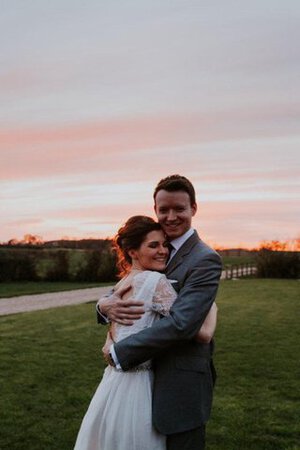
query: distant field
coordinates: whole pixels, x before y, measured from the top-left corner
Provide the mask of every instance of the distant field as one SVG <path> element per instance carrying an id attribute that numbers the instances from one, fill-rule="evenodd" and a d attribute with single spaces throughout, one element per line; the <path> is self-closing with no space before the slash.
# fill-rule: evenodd
<path id="1" fill-rule="evenodd" d="M 225 265 L 240 264 L 251 263 L 255 263 L 255 256 L 253 255 L 249 255 L 245 256 L 222 256 L 222 260 L 224 267 Z"/>
<path id="2" fill-rule="evenodd" d="M 83 283 L 61 282 L 13 282 L 11 283 L 0 283 L 0 298 L 10 297 L 24 295 L 44 293 L 57 292 L 70 290 L 77 289 L 81 289 L 93 287 L 105 286 L 113 283 Z"/>
<path id="3" fill-rule="evenodd" d="M 298 321 L 300 290 L 300 282 L 291 280 L 258 280 L 222 281 L 218 298 L 219 310 L 219 321 L 216 339 L 216 354 L 215 361 L 218 373 L 213 412 L 207 431 L 207 450 L 299 450 L 300 417 L 299 390 L 299 365 L 297 359 L 299 343 L 299 325 Z M 1 371 L 0 448 L 12 450 L 71 450 L 83 416 L 101 377 L 104 367 L 100 351 L 106 329 L 95 322 L 94 304 L 82 305 L 9 316 L 0 318 L 1 336 L 0 356 L 1 360 Z"/>

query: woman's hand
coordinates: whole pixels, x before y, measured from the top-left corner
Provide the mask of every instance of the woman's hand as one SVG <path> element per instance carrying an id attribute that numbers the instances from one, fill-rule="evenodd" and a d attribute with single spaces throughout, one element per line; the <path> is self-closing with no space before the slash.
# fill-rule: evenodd
<path id="1" fill-rule="evenodd" d="M 113 338 L 112 337 L 110 330 L 107 334 L 106 339 L 106 340 L 103 347 L 102 346 L 102 351 L 104 359 L 109 365 L 110 363 L 109 355 L 111 346 L 114 342 Z"/>

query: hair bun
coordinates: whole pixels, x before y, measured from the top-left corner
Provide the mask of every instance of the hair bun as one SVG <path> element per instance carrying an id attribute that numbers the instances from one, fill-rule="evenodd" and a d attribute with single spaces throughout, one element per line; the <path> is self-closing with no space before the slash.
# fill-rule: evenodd
<path id="1" fill-rule="evenodd" d="M 130 249 L 138 249 L 141 245 L 145 238 L 148 233 L 155 230 L 161 230 L 160 224 L 150 217 L 140 215 L 136 215 L 129 218 L 123 226 L 119 229 L 117 234 L 114 239 L 114 246 L 117 252 L 117 265 L 122 277 L 129 270 L 132 262 L 129 252 Z"/>

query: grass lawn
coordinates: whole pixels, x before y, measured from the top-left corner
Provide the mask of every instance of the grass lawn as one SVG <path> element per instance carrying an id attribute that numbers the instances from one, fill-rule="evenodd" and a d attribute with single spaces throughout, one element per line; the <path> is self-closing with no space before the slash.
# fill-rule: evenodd
<path id="1" fill-rule="evenodd" d="M 70 282 L 14 282 L 8 283 L 2 282 L 4 283 L 0 283 L 0 299 L 2 298 L 9 297 L 25 295 L 55 292 L 58 292 L 76 289 L 81 289 L 93 287 L 106 286 L 113 283 L 90 283 L 78 282 L 74 283 Z"/>
<path id="2" fill-rule="evenodd" d="M 218 373 L 212 417 L 207 428 L 207 450 L 299 450 L 300 427 L 299 388 L 300 373 L 297 358 L 299 343 L 299 329 L 298 318 L 300 285 L 298 281 L 282 280 L 252 280 L 222 281 L 218 299 L 219 309 L 219 322 L 216 340 L 217 347 L 215 361 Z M 1 369 L 0 448 L 11 450 L 71 450 L 84 413 L 100 379 L 104 366 L 100 353 L 101 345 L 104 339 L 105 327 L 96 325 L 94 303 L 9 316 L 0 318 L 1 336 Z"/>

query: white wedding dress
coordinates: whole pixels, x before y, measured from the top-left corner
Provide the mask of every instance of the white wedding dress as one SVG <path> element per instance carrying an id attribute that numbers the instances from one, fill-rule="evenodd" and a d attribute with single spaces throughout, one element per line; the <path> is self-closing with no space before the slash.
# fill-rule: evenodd
<path id="1" fill-rule="evenodd" d="M 153 374 L 150 360 L 129 371 L 124 372 L 108 366 L 89 406 L 80 428 L 74 450 L 166 450 L 166 438 L 155 430 L 152 425 L 152 388 Z M 149 271 L 145 271 L 135 274 L 132 280 L 133 298 L 144 301 L 145 314 L 131 326 L 123 326 L 115 323 L 115 339 L 117 343 L 126 337 L 152 325 L 161 315 L 167 315 L 176 297 L 176 293 L 165 276 L 157 272 Z"/>

